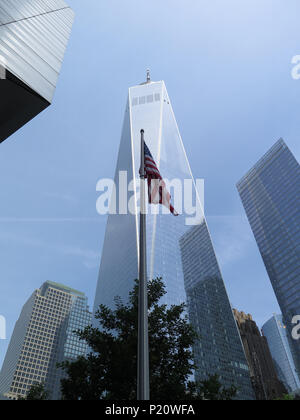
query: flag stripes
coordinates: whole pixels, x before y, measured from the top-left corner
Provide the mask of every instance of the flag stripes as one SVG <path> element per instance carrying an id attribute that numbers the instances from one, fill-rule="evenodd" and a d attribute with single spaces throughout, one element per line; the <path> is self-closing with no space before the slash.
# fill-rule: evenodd
<path id="1" fill-rule="evenodd" d="M 144 173 L 145 179 L 147 179 L 148 189 L 148 199 L 150 204 L 161 204 L 168 208 L 174 216 L 178 216 L 178 214 L 175 210 L 171 203 L 171 195 L 167 190 L 166 185 L 162 177 L 152 156 L 150 151 L 145 142 L 144 143 L 144 166 L 145 164 Z"/>

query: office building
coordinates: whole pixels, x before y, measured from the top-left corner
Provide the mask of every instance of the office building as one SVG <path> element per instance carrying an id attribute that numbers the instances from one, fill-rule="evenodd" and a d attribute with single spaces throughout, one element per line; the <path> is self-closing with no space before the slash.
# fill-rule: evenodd
<path id="1" fill-rule="evenodd" d="M 0 143 L 45 109 L 51 104 L 71 30 L 74 17 L 73 11 L 69 8 L 63 0 L 7 0 L 1 1 L 0 8 L 0 138 Z"/>
<path id="2" fill-rule="evenodd" d="M 292 338 L 293 318 L 300 314 L 300 168 L 299 164 L 283 140 L 281 138 L 242 179 L 237 186 L 243 204 L 267 271 L 283 315 L 284 322 Z M 300 371 L 300 340 L 292 340 L 293 352 L 298 371 Z"/>
<path id="3" fill-rule="evenodd" d="M 195 361 L 198 368 L 194 378 L 199 381 L 205 380 L 216 374 L 220 377 L 221 383 L 228 388 L 234 385 L 238 386 L 238 399 L 248 399 L 253 393 L 249 378 L 249 369 L 243 349 L 241 339 L 236 325 L 224 282 L 216 257 L 206 222 L 204 220 L 198 225 L 190 228 L 179 240 L 187 306 L 190 321 L 199 337 L 194 346 Z"/>
<path id="4" fill-rule="evenodd" d="M 16 399 L 26 396 L 32 384 L 45 384 L 45 388 L 49 393 L 49 398 L 53 400 L 60 399 L 60 381 L 64 372 L 57 368 L 57 363 L 67 360 L 74 360 L 81 355 L 86 355 L 88 348 L 86 343 L 80 340 L 74 332 L 76 330 L 82 330 L 92 322 L 92 315 L 89 311 L 86 296 L 82 293 L 59 284 L 48 281 L 35 291 L 23 307 L 21 314 L 15 326 L 0 375 L 0 394 L 9 399 Z"/>
<path id="5" fill-rule="evenodd" d="M 148 76 L 147 82 L 129 89 L 120 147 L 115 176 L 116 196 L 111 205 L 111 213 L 108 218 L 94 308 L 94 313 L 101 303 L 113 308 L 116 295 L 126 301 L 138 275 L 139 259 L 139 173 L 141 150 L 140 130 L 144 130 L 146 143 L 166 183 L 171 185 L 172 202 L 179 216 L 175 217 L 168 212 L 164 213 L 165 207 L 152 204 L 148 206 L 147 223 L 147 265 L 149 278 L 162 277 L 167 292 L 160 302 L 167 305 L 191 302 L 188 311 L 196 326 L 197 320 L 209 329 L 200 342 L 210 351 L 197 353 L 197 378 L 206 378 L 211 375 L 219 374 L 223 385 L 238 385 L 240 399 L 254 399 L 247 364 L 237 327 L 235 323 L 229 301 L 215 255 L 205 219 L 200 194 L 196 191 L 193 178 L 168 94 L 164 82 L 152 82 Z M 211 301 L 209 307 L 203 307 L 204 284 L 220 291 L 215 301 Z M 192 295 L 196 289 L 202 298 L 197 303 Z M 127 182 L 121 181 L 120 174 L 127 175 Z M 180 193 L 175 195 L 175 183 L 179 187 Z M 129 192 L 124 199 L 119 198 L 124 195 L 129 184 Z M 188 255 L 195 251 L 194 246 L 198 247 L 192 258 Z M 224 335 L 222 324 L 227 331 Z M 193 244 L 195 235 L 197 245 Z M 201 245 L 204 239 L 206 246 Z M 184 187 L 190 184 L 190 189 Z M 193 213 L 193 207 L 198 210 Z M 190 265 L 193 271 L 190 275 Z"/>
<path id="6" fill-rule="evenodd" d="M 289 393 L 300 391 L 300 378 L 295 365 L 293 354 L 293 349 L 291 346 L 291 342 L 288 331 L 284 323 L 282 315 L 274 314 L 271 319 L 266 322 L 262 328 L 263 335 L 266 337 L 271 353 L 279 379 L 283 382 Z"/>
<path id="7" fill-rule="evenodd" d="M 266 338 L 262 336 L 258 327 L 251 315 L 234 309 L 234 314 L 241 336 L 250 371 L 253 388 L 256 396 L 256 400 L 274 400 L 282 397 L 287 394 L 287 390 L 281 381 L 279 381 L 270 350 Z"/>

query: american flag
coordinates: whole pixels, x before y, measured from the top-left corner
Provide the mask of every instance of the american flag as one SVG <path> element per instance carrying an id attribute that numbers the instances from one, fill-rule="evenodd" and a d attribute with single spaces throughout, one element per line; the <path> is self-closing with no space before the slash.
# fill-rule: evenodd
<path id="1" fill-rule="evenodd" d="M 161 204 L 167 207 L 174 216 L 178 216 L 178 214 L 175 210 L 171 203 L 171 196 L 167 189 L 165 184 L 150 151 L 145 142 L 144 143 L 144 160 L 145 168 L 144 170 L 145 178 L 147 178 L 148 190 L 148 198 L 150 204 Z"/>

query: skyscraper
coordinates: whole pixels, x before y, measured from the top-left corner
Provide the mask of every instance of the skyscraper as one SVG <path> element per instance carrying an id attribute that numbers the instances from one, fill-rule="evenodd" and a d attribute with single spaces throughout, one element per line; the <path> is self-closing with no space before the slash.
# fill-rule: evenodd
<path id="1" fill-rule="evenodd" d="M 290 340 L 286 326 L 284 324 L 282 315 L 278 315 L 274 314 L 270 320 L 266 322 L 262 328 L 263 335 L 266 337 L 272 356 L 279 379 L 283 382 L 289 392 L 300 391 L 300 378 L 297 372 L 290 344 Z"/>
<path id="2" fill-rule="evenodd" d="M 239 399 L 248 399 L 253 394 L 249 378 L 249 369 L 243 349 L 241 339 L 239 334 L 220 269 L 218 264 L 206 222 L 203 220 L 200 224 L 192 227 L 181 237 L 179 241 L 186 298 L 189 318 L 200 339 L 195 342 L 194 349 L 195 361 L 198 367 L 195 376 L 196 380 L 204 380 L 211 376 L 216 374 L 221 378 L 222 384 L 229 388 L 234 384 L 239 388 Z"/>
<path id="3" fill-rule="evenodd" d="M 63 0 L 10 0 L 1 2 L 0 13 L 0 143 L 37 115 L 51 104 L 73 22 L 74 15 L 72 11 Z"/>
<path id="4" fill-rule="evenodd" d="M 55 400 L 60 398 L 60 380 L 62 376 L 61 370 L 56 368 L 57 363 L 67 360 L 75 360 L 78 356 L 87 354 L 88 349 L 86 343 L 82 341 L 74 334 L 74 330 L 83 329 L 92 322 L 92 315 L 89 311 L 86 296 L 82 293 L 59 284 L 48 281 L 35 291 L 24 306 L 15 327 L 0 374 L 0 394 L 9 399 L 15 399 L 25 396 L 34 383 L 44 383 L 51 399 Z"/>
<path id="5" fill-rule="evenodd" d="M 283 315 L 284 323 L 287 327 L 291 338 L 292 337 L 293 317 L 300 314 L 300 176 L 300 168 L 299 164 L 283 140 L 281 138 L 267 153 L 242 179 L 237 185 L 238 190 L 253 232 L 265 265 Z M 295 362 L 300 373 L 300 341 L 292 340 L 294 349 Z"/>
<path id="6" fill-rule="evenodd" d="M 278 377 L 270 351 L 266 337 L 262 336 L 258 327 L 250 314 L 245 314 L 234 309 L 234 313 L 241 335 L 248 363 L 250 368 L 252 384 L 256 395 L 256 400 L 273 400 L 281 397 L 288 392 L 287 390 L 281 381 L 279 381 Z"/>
<path id="7" fill-rule="evenodd" d="M 146 83 L 130 88 L 126 109 L 115 177 L 116 192 L 107 224 L 95 301 L 94 312 L 101 303 L 112 308 L 116 295 L 126 301 L 138 275 L 139 255 L 139 219 L 138 208 L 139 196 L 140 130 L 145 129 L 145 141 L 156 163 L 163 178 L 170 183 L 170 190 L 173 196 L 172 201 L 179 217 L 163 213 L 163 206 L 149 205 L 149 212 L 147 216 L 147 262 L 149 278 L 162 277 L 167 291 L 161 302 L 168 305 L 191 301 L 188 312 L 196 317 L 208 330 L 202 341 L 207 350 L 205 354 L 199 352 L 197 362 L 199 366 L 197 377 L 205 378 L 210 374 L 220 374 L 222 382 L 227 385 L 237 384 L 240 390 L 239 398 L 249 399 L 253 398 L 248 369 L 240 338 L 214 252 L 198 193 L 192 175 L 170 101 L 164 82 L 152 82 L 148 79 Z M 210 303 L 209 307 L 202 308 L 204 291 L 204 283 L 210 288 L 219 291 L 215 300 Z M 192 298 L 186 298 L 190 290 L 196 288 L 201 297 L 199 304 Z M 130 193 L 126 194 L 127 182 L 120 175 L 126 173 Z M 191 251 L 196 251 L 191 260 L 187 260 Z M 195 268 L 189 277 L 190 264 Z M 192 243 L 194 236 L 196 236 L 196 249 Z M 180 192 L 176 195 L 174 185 Z M 201 245 L 204 238 L 206 246 Z M 201 273 L 199 278 L 198 266 Z M 212 363 L 208 364 L 211 357 Z M 223 325 L 226 331 L 224 335 Z"/>

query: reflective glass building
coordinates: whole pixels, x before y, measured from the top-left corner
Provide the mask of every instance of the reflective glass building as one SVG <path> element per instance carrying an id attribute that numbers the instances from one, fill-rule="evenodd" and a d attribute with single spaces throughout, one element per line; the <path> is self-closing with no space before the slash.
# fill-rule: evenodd
<path id="1" fill-rule="evenodd" d="M 293 317 L 300 314 L 300 168 L 299 164 L 283 140 L 281 138 L 258 163 L 249 171 L 237 185 L 239 193 L 274 290 L 283 315 L 284 323 L 287 327 L 290 335 L 293 327 L 292 321 Z M 293 340 L 293 350 L 297 367 L 300 373 L 300 341 Z"/>
<path id="2" fill-rule="evenodd" d="M 0 131 L 0 143 L 51 104 L 72 26 L 74 15 L 72 11 L 63 0 L 1 0 L 0 5 Z"/>
<path id="3" fill-rule="evenodd" d="M 15 399 L 25 396 L 34 383 L 44 383 L 50 399 L 55 400 L 60 399 L 60 381 L 63 372 L 57 368 L 57 363 L 66 360 L 73 360 L 82 355 L 86 355 L 88 351 L 87 345 L 74 334 L 74 330 L 83 329 L 92 322 L 92 315 L 89 311 L 86 297 L 83 293 L 53 282 L 45 282 L 41 288 L 35 291 L 24 306 L 14 329 L 0 375 L 0 394 L 9 399 Z"/>
<path id="4" fill-rule="evenodd" d="M 272 318 L 263 325 L 262 331 L 267 340 L 279 379 L 283 382 L 287 389 L 291 392 L 300 391 L 300 379 L 298 375 L 292 354 L 287 328 L 284 324 L 282 315 L 278 315 L 274 314 Z"/>
<path id="5" fill-rule="evenodd" d="M 149 205 L 147 219 L 147 262 L 149 278 L 162 277 L 166 287 L 167 293 L 161 302 L 169 305 L 187 302 L 189 315 L 196 328 L 202 335 L 200 342 L 195 346 L 196 360 L 198 367 L 197 378 L 206 378 L 210 375 L 219 374 L 223 383 L 227 385 L 236 384 L 239 388 L 239 399 L 252 399 L 253 397 L 248 368 L 237 327 L 234 320 L 229 301 L 211 242 L 198 192 L 195 185 L 167 91 L 164 82 L 149 82 L 130 88 L 124 121 L 115 178 L 117 193 L 111 209 L 112 214 L 108 217 L 98 283 L 95 300 L 94 311 L 102 304 L 113 306 L 115 297 L 119 296 L 126 301 L 138 275 L 139 257 L 139 177 L 140 155 L 140 130 L 145 129 L 145 140 L 157 164 L 164 179 L 177 185 L 177 194 L 173 194 L 175 189 L 170 186 L 174 207 L 180 215 L 175 217 L 169 213 L 165 214 L 162 206 Z M 120 172 L 126 174 L 129 183 L 128 204 L 126 199 L 121 200 L 119 192 L 126 192 L 127 184 L 120 180 Z M 197 209 L 197 213 L 193 212 L 193 207 Z M 181 200 L 184 195 L 187 200 Z"/>
<path id="6" fill-rule="evenodd" d="M 237 384 L 244 394 L 239 397 L 244 398 L 253 392 L 249 382 L 249 368 L 241 344 L 241 339 L 234 320 L 232 310 L 216 257 L 206 222 L 202 223 L 189 229 L 179 240 L 183 273 L 189 318 L 200 338 L 195 344 L 194 349 L 195 360 L 199 368 L 196 372 L 196 379 L 203 380 L 214 374 L 218 374 L 226 387 L 230 387 L 233 383 Z"/>

